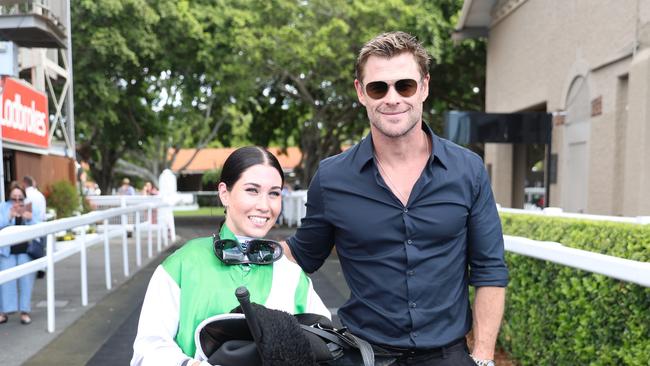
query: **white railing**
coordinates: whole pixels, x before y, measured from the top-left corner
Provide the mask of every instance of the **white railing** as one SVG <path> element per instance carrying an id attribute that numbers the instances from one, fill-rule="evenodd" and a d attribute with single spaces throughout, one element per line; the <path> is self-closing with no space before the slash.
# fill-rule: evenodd
<path id="1" fill-rule="evenodd" d="M 630 260 L 573 248 L 567 247 L 560 243 L 552 242 L 538 241 L 522 237 L 504 235 L 505 249 L 510 252 L 551 262 L 603 275 L 621 280 L 638 284 L 650 288 L 650 263 Z M 499 212 L 530 215 L 567 218 L 646 225 L 650 224 L 650 216 L 625 217 L 570 213 L 565 213 L 562 209 L 550 207 L 540 211 L 533 211 L 498 207 Z"/>
<path id="2" fill-rule="evenodd" d="M 147 202 L 152 202 L 167 203 L 158 209 L 157 208 L 152 211 L 153 219 L 153 223 L 157 225 L 157 220 L 162 220 L 164 224 L 168 226 L 170 230 L 172 241 L 176 239 L 175 226 L 172 208 L 181 203 L 184 195 L 176 193 L 169 195 L 143 196 L 141 195 L 114 195 L 92 196 L 85 196 L 93 207 L 94 210 L 104 210 L 117 207 L 126 207 L 138 205 Z M 128 232 L 133 232 L 136 213 L 133 212 L 126 215 L 127 225 L 126 227 Z M 109 224 L 114 225 L 122 225 L 121 218 L 115 217 L 109 220 Z M 143 219 L 148 222 L 148 216 L 147 214 Z"/>
<path id="3" fill-rule="evenodd" d="M 55 329 L 55 310 L 54 264 L 76 253 L 80 254 L 80 283 L 82 306 L 88 305 L 87 258 L 87 248 L 103 241 L 106 286 L 107 290 L 111 289 L 111 272 L 109 239 L 121 237 L 122 241 L 122 248 L 123 270 L 126 278 L 130 275 L 129 261 L 128 257 L 129 253 L 127 239 L 127 215 L 134 215 L 133 229 L 135 234 L 136 266 L 142 266 L 142 247 L 141 238 L 143 230 L 147 230 L 147 254 L 150 258 L 153 254 L 152 231 L 157 230 L 157 248 L 158 254 L 162 249 L 162 245 L 167 246 L 169 242 L 167 233 L 174 231 L 168 226 L 169 221 L 162 219 L 161 213 L 165 208 L 169 209 L 169 204 L 161 200 L 152 201 L 144 202 L 137 205 L 96 211 L 80 216 L 67 218 L 26 226 L 9 226 L 0 231 L 0 247 L 37 239 L 46 236 L 46 256 L 6 270 L 0 271 L 0 284 L 4 283 L 43 269 L 47 269 L 47 329 L 51 334 Z M 102 234 L 87 234 L 83 232 L 73 241 L 61 246 L 55 246 L 55 233 L 93 224 L 97 224 L 98 230 Z M 121 225 L 111 225 L 108 221 L 116 217 L 120 218 Z M 155 209 L 158 213 L 157 223 L 153 219 Z"/>
<path id="4" fill-rule="evenodd" d="M 286 223 L 290 228 L 294 225 L 301 226 L 302 219 L 306 214 L 307 190 L 298 190 L 296 191 L 292 191 L 282 197 L 282 202 L 283 206 L 282 210 L 282 214 L 280 218 L 280 223 L 284 224 Z"/>
<path id="5" fill-rule="evenodd" d="M 616 257 L 568 247 L 556 242 L 550 242 L 538 241 L 522 237 L 504 235 L 505 249 L 510 252 L 575 268 L 633 283 L 641 285 L 645 287 L 650 287 L 650 263 L 630 260 Z"/>
<path id="6" fill-rule="evenodd" d="M 650 216 L 622 217 L 624 216 L 612 216 L 588 214 L 574 213 L 564 212 L 561 208 L 553 207 L 548 207 L 541 210 L 529 210 L 509 208 L 502 208 L 501 206 L 497 205 L 499 213 L 500 212 L 516 214 L 535 215 L 554 217 L 568 218 L 597 221 L 604 221 L 635 224 L 650 224 Z"/>

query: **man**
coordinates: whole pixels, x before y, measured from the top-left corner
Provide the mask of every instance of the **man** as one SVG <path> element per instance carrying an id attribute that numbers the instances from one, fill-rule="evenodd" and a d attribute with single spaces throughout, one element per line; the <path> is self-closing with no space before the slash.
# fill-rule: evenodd
<path id="1" fill-rule="evenodd" d="M 36 213 L 40 213 L 40 217 L 38 217 L 39 222 L 46 222 L 46 200 L 44 196 L 36 187 L 36 182 L 33 177 L 29 176 L 23 176 L 23 185 L 26 195 L 27 203 L 31 203 L 32 211 Z M 37 273 L 37 278 L 44 278 L 46 272 L 40 269 Z M 39 239 L 41 241 L 41 245 L 45 246 L 46 240 L 46 236 Z"/>
<path id="2" fill-rule="evenodd" d="M 397 365 L 493 365 L 494 349 L 503 311 L 508 274 L 505 264 L 501 226 L 485 167 L 477 155 L 435 135 L 422 120 L 422 106 L 428 95 L 428 74 L 429 56 L 415 38 L 403 32 L 381 34 L 361 48 L 357 61 L 355 87 L 360 103 L 365 106 L 370 123 L 370 134 L 358 144 L 341 154 L 322 161 L 309 187 L 306 216 L 296 234 L 288 240 L 287 251 L 306 272 L 319 269 L 335 244 L 344 275 L 351 291 L 350 299 L 339 310 L 340 319 L 352 332 L 374 344 L 402 353 Z M 469 303 L 468 284 L 477 287 L 473 315 Z M 464 337 L 471 329 L 475 338 L 471 358 Z"/>
<path id="3" fill-rule="evenodd" d="M 134 187 L 130 185 L 130 181 L 127 177 L 123 178 L 122 183 L 118 190 L 117 194 L 120 195 L 135 195 L 135 191 Z"/>
<path id="4" fill-rule="evenodd" d="M 23 176 L 23 185 L 26 193 L 27 203 L 31 203 L 33 212 L 39 212 L 41 217 L 39 217 L 40 222 L 46 221 L 46 200 L 44 196 L 36 187 L 36 182 L 33 177 L 29 176 Z"/>

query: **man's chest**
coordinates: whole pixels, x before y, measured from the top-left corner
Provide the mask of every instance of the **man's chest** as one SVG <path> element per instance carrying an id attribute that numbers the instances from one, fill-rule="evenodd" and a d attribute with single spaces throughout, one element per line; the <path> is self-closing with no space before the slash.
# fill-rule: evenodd
<path id="1" fill-rule="evenodd" d="M 460 235 L 466 230 L 470 204 L 459 187 L 437 187 L 430 181 L 427 186 L 414 186 L 409 203 L 405 206 L 385 187 L 371 185 L 351 190 L 334 190 L 326 192 L 327 206 L 326 215 L 335 229 L 336 246 L 343 245 L 352 252 L 357 250 L 366 254 L 379 253 L 404 248 L 404 245 L 428 245 L 443 244 Z"/>

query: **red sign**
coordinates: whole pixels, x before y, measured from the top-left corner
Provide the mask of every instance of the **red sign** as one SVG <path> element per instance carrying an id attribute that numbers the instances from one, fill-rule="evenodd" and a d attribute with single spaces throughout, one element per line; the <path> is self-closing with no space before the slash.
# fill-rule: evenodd
<path id="1" fill-rule="evenodd" d="M 7 77 L 3 77 L 0 81 L 0 127 L 3 140 L 15 142 L 47 149 L 49 147 L 48 140 L 48 129 L 49 131 L 47 96 L 22 82 L 18 80 Z"/>

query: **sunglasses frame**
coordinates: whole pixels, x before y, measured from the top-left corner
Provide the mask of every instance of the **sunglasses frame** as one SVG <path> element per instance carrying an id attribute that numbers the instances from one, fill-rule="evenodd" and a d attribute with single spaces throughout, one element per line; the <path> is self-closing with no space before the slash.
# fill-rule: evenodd
<path id="1" fill-rule="evenodd" d="M 213 234 L 213 250 L 216 257 L 225 264 L 229 265 L 236 264 L 270 264 L 280 259 L 283 255 L 283 250 L 281 245 L 276 241 L 268 239 L 254 239 L 246 243 L 245 246 L 233 239 L 220 239 L 218 235 Z M 242 257 L 241 259 L 229 258 L 224 258 L 223 252 L 226 243 L 230 243 L 234 244 L 227 249 L 237 248 Z M 271 258 L 267 260 L 261 260 L 258 258 L 250 259 L 252 254 L 259 254 L 260 250 L 259 247 L 265 245 L 271 248 Z"/>
<path id="2" fill-rule="evenodd" d="M 372 99 L 377 100 L 384 98 L 388 93 L 391 85 L 399 95 L 406 98 L 411 97 L 416 94 L 419 87 L 423 79 L 418 82 L 417 80 L 409 78 L 404 79 L 400 79 L 389 83 L 389 82 L 380 80 L 376 81 L 370 82 L 366 84 L 361 83 L 365 94 Z M 382 88 L 386 88 L 381 93 L 369 92 L 368 87 L 374 84 L 382 85 Z M 408 89 L 402 89 L 399 85 L 406 83 L 408 84 L 404 86 Z M 411 90 L 410 83 L 415 82 L 415 85 Z M 412 89 L 413 92 L 409 94 Z"/>

